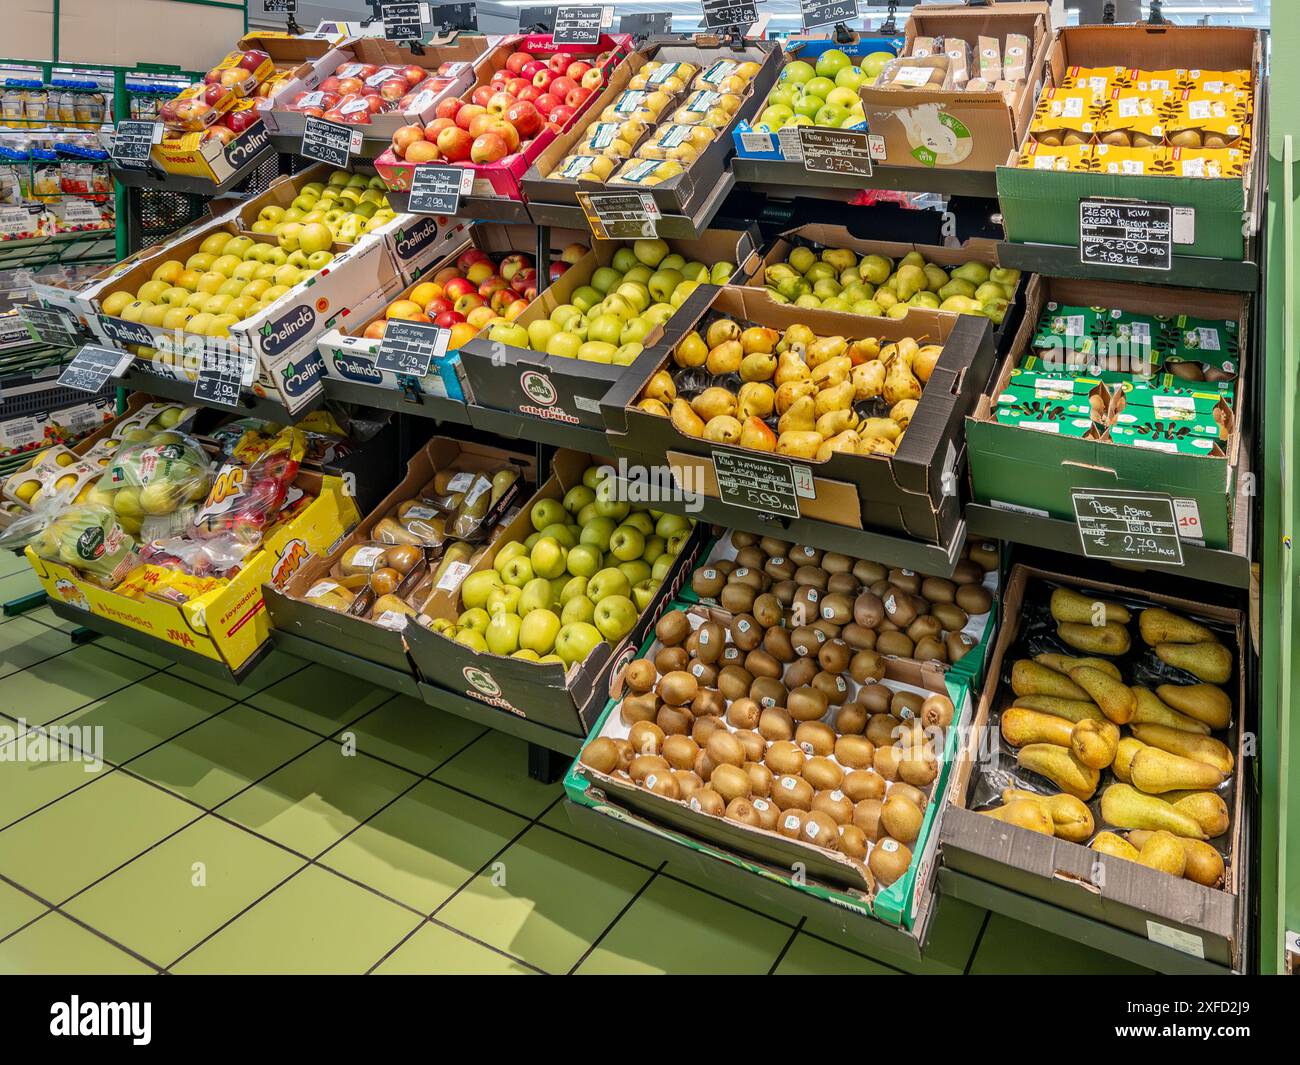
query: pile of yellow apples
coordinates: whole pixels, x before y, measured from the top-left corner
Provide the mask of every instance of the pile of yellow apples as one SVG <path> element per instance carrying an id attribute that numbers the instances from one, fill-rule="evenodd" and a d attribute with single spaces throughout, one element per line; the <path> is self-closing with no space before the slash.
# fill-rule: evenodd
<path id="1" fill-rule="evenodd" d="M 365 234 L 372 232 L 397 216 L 387 199 L 385 186 L 381 178 L 336 170 L 330 173 L 326 182 L 315 181 L 303 185 L 288 208 L 277 205 L 264 206 L 251 226 L 251 232 L 276 237 L 288 252 L 300 248 L 309 253 L 328 249 L 331 243 L 354 244 Z M 331 239 L 325 240 L 321 230 L 311 230 L 312 226 L 323 227 Z"/>
<path id="2" fill-rule="evenodd" d="M 691 331 L 676 346 L 670 359 L 680 373 L 704 371 L 716 379 L 736 375 L 742 380 L 738 391 L 717 383 L 688 398 L 678 394 L 674 374 L 664 367 L 653 374 L 638 399 L 638 409 L 669 418 L 680 433 L 714 442 L 825 462 L 834 453 L 891 455 L 896 451 L 942 350 L 940 345 L 924 344 L 910 337 L 892 341 L 875 338 L 818 337 L 808 325 L 796 324 L 782 331 L 718 316 L 703 331 Z M 868 401 L 884 415 L 863 417 L 854 406 Z"/>
<path id="3" fill-rule="evenodd" d="M 210 234 L 187 260 L 168 259 L 160 264 L 136 292 L 117 290 L 102 299 L 102 313 L 131 322 L 203 336 L 226 337 L 233 325 L 270 307 L 302 280 L 329 264 L 335 255 L 327 248 L 309 253 L 299 246 L 289 251 L 279 244 L 261 243 L 251 237 L 222 231 Z"/>

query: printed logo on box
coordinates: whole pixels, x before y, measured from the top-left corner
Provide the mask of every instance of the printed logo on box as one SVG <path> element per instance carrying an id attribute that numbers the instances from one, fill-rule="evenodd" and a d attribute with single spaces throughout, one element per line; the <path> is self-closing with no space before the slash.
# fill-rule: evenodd
<path id="1" fill-rule="evenodd" d="M 233 169 L 238 170 L 268 146 L 270 134 L 264 123 L 258 122 L 241 136 L 224 147 L 223 151 L 228 163 Z"/>
<path id="2" fill-rule="evenodd" d="M 546 375 L 533 371 L 525 371 L 520 378 L 520 384 L 523 391 L 531 400 L 544 406 L 552 406 L 558 401 L 558 395 L 551 381 Z"/>
<path id="3" fill-rule="evenodd" d="M 285 545 L 272 569 L 271 581 L 276 588 L 283 590 L 294 575 L 311 556 L 308 545 L 304 539 L 296 538 L 291 540 Z"/>
<path id="4" fill-rule="evenodd" d="M 439 226 L 435 216 L 427 216 L 414 221 L 409 225 L 398 231 L 398 239 L 396 243 L 396 250 L 400 259 L 406 261 L 418 255 L 439 236 Z"/>
<path id="5" fill-rule="evenodd" d="M 462 672 L 467 682 L 483 694 L 491 698 L 499 698 L 502 694 L 500 686 L 490 674 L 476 666 L 465 666 Z"/>
<path id="6" fill-rule="evenodd" d="M 318 351 L 313 351 L 304 355 L 302 359 L 288 364 L 281 372 L 285 392 L 292 397 L 300 396 L 310 391 L 324 373 L 324 363 Z"/>
<path id="7" fill-rule="evenodd" d="M 351 355 L 341 351 L 335 350 L 332 355 L 332 361 L 333 367 L 340 377 L 350 380 L 366 383 L 378 383 L 382 381 L 383 374 L 376 366 L 374 360 Z"/>
<path id="8" fill-rule="evenodd" d="M 61 599 L 69 604 L 90 613 L 91 607 L 82 590 L 73 582 L 60 576 L 55 582 L 55 589 Z"/>
<path id="9" fill-rule="evenodd" d="M 314 330 L 317 316 L 309 304 L 299 304 L 278 320 L 264 324 L 260 330 L 263 349 L 267 355 L 274 356 L 287 350 Z"/>

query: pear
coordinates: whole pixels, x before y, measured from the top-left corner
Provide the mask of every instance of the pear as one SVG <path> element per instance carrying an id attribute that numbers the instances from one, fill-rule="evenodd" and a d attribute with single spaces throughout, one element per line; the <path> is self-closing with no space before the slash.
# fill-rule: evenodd
<path id="1" fill-rule="evenodd" d="M 1101 816 L 1106 823 L 1122 829 L 1145 829 L 1155 831 L 1165 831 L 1195 839 L 1205 838 L 1202 828 L 1196 820 L 1155 796 L 1144 794 L 1128 784 L 1118 783 L 1107 787 L 1101 796 Z"/>
<path id="2" fill-rule="evenodd" d="M 1161 798 L 1165 801 L 1170 802 L 1175 809 L 1194 819 L 1199 825 L 1207 838 L 1217 837 L 1229 830 L 1230 818 L 1227 805 L 1223 798 L 1214 791 L 1165 793 Z"/>
<path id="3" fill-rule="evenodd" d="M 1133 691 L 1136 698 L 1136 706 L 1129 724 L 1156 724 L 1191 733 L 1206 734 L 1210 731 L 1209 726 L 1204 723 L 1170 708 L 1148 689 L 1134 686 Z"/>
<path id="4" fill-rule="evenodd" d="M 1060 622 L 1057 627 L 1057 636 L 1069 646 L 1085 652 L 1113 655 L 1121 655 L 1127 653 L 1131 645 L 1131 641 L 1128 631 L 1123 625 L 1113 622 L 1098 626 L 1089 624 L 1069 622 Z"/>
<path id="5" fill-rule="evenodd" d="M 859 421 L 857 414 L 850 408 L 826 412 L 818 417 L 815 424 L 815 430 L 827 439 L 848 431 L 855 429 Z M 854 434 L 854 446 L 851 450 L 855 450 L 857 442 L 856 434 Z"/>
<path id="6" fill-rule="evenodd" d="M 679 366 L 686 368 L 691 368 L 704 365 L 708 355 L 709 349 L 697 331 L 690 331 L 675 347 L 673 355 L 674 362 Z"/>
<path id="7" fill-rule="evenodd" d="M 1075 723 L 1085 720 L 1103 721 L 1107 720 L 1099 708 L 1089 701 L 1045 695 L 1034 694 L 1017 697 L 1013 705 L 1017 707 L 1022 707 L 1054 715 Z"/>
<path id="8" fill-rule="evenodd" d="M 1018 269 L 995 267 L 989 271 L 989 279 L 1001 284 L 1009 292 L 1014 292 L 1018 286 L 1022 273 Z"/>
<path id="9" fill-rule="evenodd" d="M 868 418 L 859 426 L 859 435 L 864 438 L 879 438 L 892 442 L 897 440 L 902 434 L 901 428 L 893 419 L 883 418 Z"/>
<path id="10" fill-rule="evenodd" d="M 777 284 L 775 294 L 779 295 L 788 302 L 793 302 L 811 293 L 813 287 L 802 275 L 784 279 Z"/>
<path id="11" fill-rule="evenodd" d="M 707 388 L 690 401 L 691 408 L 705 422 L 719 415 L 734 415 L 737 404 L 737 398 L 728 389 L 716 386 Z"/>
<path id="12" fill-rule="evenodd" d="M 739 338 L 743 350 L 746 355 L 757 353 L 768 354 L 773 353 L 780 338 L 780 333 L 772 328 L 754 326 L 743 330 Z"/>
<path id="13" fill-rule="evenodd" d="M 858 450 L 859 455 L 890 455 L 896 453 L 897 443 L 879 436 L 865 436 L 862 432 L 858 432 L 861 443 Z"/>
<path id="14" fill-rule="evenodd" d="M 971 315 L 982 315 L 983 311 L 982 305 L 972 298 L 959 295 L 953 295 L 941 300 L 940 310 Z"/>
<path id="15" fill-rule="evenodd" d="M 1085 765 L 1100 770 L 1110 766 L 1116 754 L 1120 735 L 1117 726 L 1108 721 L 1101 722 L 1089 719 L 1074 724 L 1071 732 L 1069 745 L 1076 758 Z"/>
<path id="16" fill-rule="evenodd" d="M 795 400 L 793 404 L 781 415 L 778 424 L 778 433 L 782 434 L 793 431 L 802 432 L 811 432 L 815 430 L 814 402 L 812 396 L 804 395 Z"/>
<path id="17" fill-rule="evenodd" d="M 703 438 L 710 441 L 730 444 L 739 442 L 742 431 L 742 425 L 734 416 L 726 415 L 716 415 L 705 424 Z"/>
<path id="18" fill-rule="evenodd" d="M 1207 887 L 1218 887 L 1223 880 L 1224 866 L 1222 856 L 1209 844 L 1202 841 L 1176 836 L 1184 851 L 1185 859 L 1184 878 Z M 1156 834 L 1148 830 L 1134 830 L 1129 832 L 1128 836 L 1131 843 L 1144 850 L 1146 845 Z"/>
<path id="19" fill-rule="evenodd" d="M 813 369 L 811 378 L 814 384 L 820 389 L 840 384 L 849 378 L 852 368 L 852 361 L 848 355 L 842 355 L 821 363 Z"/>
<path id="20" fill-rule="evenodd" d="M 903 399 L 892 405 L 888 412 L 889 418 L 905 430 L 909 424 L 918 404 L 916 399 Z"/>
<path id="21" fill-rule="evenodd" d="M 760 417 L 750 416 L 743 423 L 739 441 L 740 446 L 762 451 L 775 451 L 777 438 L 771 429 Z"/>
<path id="22" fill-rule="evenodd" d="M 898 262 L 898 267 L 908 266 L 923 267 L 925 263 L 924 256 L 918 251 L 914 250 L 905 254 Z"/>
<path id="23" fill-rule="evenodd" d="M 1133 756 L 1129 769 L 1132 784 L 1140 790 L 1154 795 L 1176 790 L 1214 790 L 1226 779 L 1226 774 L 1214 766 L 1149 746 L 1145 746 Z"/>
<path id="24" fill-rule="evenodd" d="M 880 311 L 881 315 L 885 314 L 892 307 L 900 303 L 896 293 L 892 289 L 882 288 L 878 289 L 873 299 Z"/>
<path id="25" fill-rule="evenodd" d="M 1217 642 L 1173 643 L 1155 644 L 1155 653 L 1165 663 L 1188 672 L 1200 679 L 1215 684 L 1225 684 L 1230 680 L 1232 673 L 1232 655 L 1229 649 Z"/>
<path id="26" fill-rule="evenodd" d="M 1139 852 L 1139 862 L 1151 868 L 1178 877 L 1182 877 L 1186 866 L 1186 853 L 1177 838 L 1167 831 L 1155 831 L 1145 838 Z"/>
<path id="27" fill-rule="evenodd" d="M 934 368 L 942 353 L 942 347 L 938 345 L 925 345 L 918 350 L 912 364 L 913 372 L 922 384 L 928 383 Z"/>
<path id="28" fill-rule="evenodd" d="M 857 256 L 851 249 L 828 249 L 822 250 L 821 257 L 822 261 L 831 265 L 839 272 L 854 267 L 857 261 Z"/>
<path id="29" fill-rule="evenodd" d="M 791 266 L 785 263 L 778 263 L 767 267 L 764 272 L 764 283 L 769 286 L 774 286 L 786 280 L 800 276 Z"/>
<path id="30" fill-rule="evenodd" d="M 823 442 L 822 437 L 814 431 L 782 431 L 778 437 L 776 450 L 778 454 L 809 459 L 814 459 L 818 450 Z"/>
<path id="31" fill-rule="evenodd" d="M 922 268 L 926 277 L 927 289 L 933 292 L 939 292 L 943 286 L 949 283 L 949 274 L 936 264 L 930 263 L 925 263 Z"/>
<path id="32" fill-rule="evenodd" d="M 1116 754 L 1111 766 L 1112 771 L 1119 780 L 1126 783 L 1131 783 L 1131 764 L 1133 759 L 1140 750 L 1144 749 L 1146 745 L 1132 736 L 1123 736 L 1117 746 Z"/>
<path id="33" fill-rule="evenodd" d="M 654 373 L 643 390 L 643 398 L 656 399 L 666 404 L 671 402 L 677 395 L 676 388 L 671 376 L 666 370 L 659 370 Z"/>
<path id="34" fill-rule="evenodd" d="M 835 453 L 855 454 L 860 446 L 860 441 L 854 430 L 848 429 L 826 438 L 823 444 L 819 447 L 815 457 L 819 461 L 827 461 Z"/>
<path id="35" fill-rule="evenodd" d="M 1047 652 L 1034 655 L 1034 661 L 1067 675 L 1069 670 L 1077 666 L 1087 665 L 1106 673 L 1114 679 L 1118 681 L 1123 679 L 1118 667 L 1113 663 L 1107 660 L 1098 658 L 1081 658 Z"/>
<path id="36" fill-rule="evenodd" d="M 883 391 L 886 374 L 884 365 L 877 360 L 873 360 L 853 367 L 851 374 L 851 380 L 853 384 L 855 402 L 880 396 Z"/>
<path id="37" fill-rule="evenodd" d="M 737 408 L 736 415 L 743 420 L 752 417 L 765 418 L 773 412 L 775 405 L 775 393 L 771 385 L 765 382 L 748 382 L 742 385 L 737 395 Z"/>
<path id="38" fill-rule="evenodd" d="M 1217 636 L 1206 627 L 1172 612 L 1161 608 L 1148 608 L 1139 613 L 1139 630 L 1144 641 L 1151 646 L 1161 643 L 1186 643 L 1217 642 Z"/>
<path id="39" fill-rule="evenodd" d="M 1071 723 L 1062 718 L 1028 709 L 1012 707 L 1004 710 L 1001 716 L 1000 728 L 1003 738 L 1014 747 L 1021 747 L 1034 743 L 1055 744 L 1064 747 L 1069 746 L 1073 727 Z"/>
<path id="40" fill-rule="evenodd" d="M 1053 618 L 1059 622 L 1071 622 L 1098 625 L 1114 622 L 1122 625 L 1130 621 L 1130 613 L 1127 608 L 1120 604 L 1103 600 L 1065 588 L 1058 588 L 1053 591 L 1050 601 L 1050 610 Z"/>
<path id="41" fill-rule="evenodd" d="M 1231 722 L 1232 704 L 1227 694 L 1214 685 L 1206 684 L 1179 685 L 1174 684 L 1163 684 L 1156 687 L 1156 694 L 1168 706 L 1217 730 L 1227 728 Z"/>
<path id="42" fill-rule="evenodd" d="M 1023 768 L 1036 772 L 1050 780 L 1062 790 L 1086 802 L 1095 793 L 1099 780 L 1098 771 L 1079 762 L 1067 747 L 1045 743 L 1033 743 L 1021 748 L 1017 754 L 1017 764 Z"/>
<path id="43" fill-rule="evenodd" d="M 1100 832 L 1090 845 L 1090 849 L 1106 855 L 1134 862 L 1139 861 L 1139 851 L 1131 844 L 1120 836 L 1110 832 Z"/>
<path id="44" fill-rule="evenodd" d="M 811 380 L 811 369 L 801 356 L 792 349 L 782 353 L 778 357 L 777 367 L 773 379 L 778 387 L 790 381 Z"/>
<path id="45" fill-rule="evenodd" d="M 918 291 L 925 289 L 927 285 L 927 279 L 923 268 L 917 265 L 908 264 L 899 267 L 896 273 L 897 282 L 896 289 L 899 299 L 905 301 Z"/>
<path id="46" fill-rule="evenodd" d="M 854 389 L 851 382 L 845 380 L 838 384 L 824 388 L 817 393 L 814 402 L 815 411 L 814 416 L 818 418 L 829 412 L 848 409 L 852 404 L 854 397 Z"/>
<path id="47" fill-rule="evenodd" d="M 1049 836 L 1054 835 L 1054 825 L 1050 813 L 1039 803 L 1026 799 L 1015 799 L 999 807 L 979 812 L 1001 822 Z"/>
<path id="48" fill-rule="evenodd" d="M 816 391 L 815 387 L 810 380 L 788 381 L 779 385 L 774 394 L 775 411 L 779 414 L 783 414 L 799 399 L 803 397 L 813 397 Z"/>
<path id="49" fill-rule="evenodd" d="M 1165 725 L 1132 723 L 1130 727 L 1133 735 L 1145 744 L 1213 767 L 1225 774 L 1231 774 L 1234 764 L 1234 757 L 1228 747 L 1220 741 L 1208 736 L 1191 734 Z"/>
<path id="50" fill-rule="evenodd" d="M 919 399 L 922 393 L 922 386 L 902 357 L 889 361 L 886 365 L 886 376 L 882 392 L 885 402 L 892 405 L 903 399 Z"/>
<path id="51" fill-rule="evenodd" d="M 821 337 L 809 345 L 805 354 L 805 358 L 809 367 L 815 367 L 828 360 L 844 354 L 848 346 L 847 340 L 841 336 Z"/>
<path id="52" fill-rule="evenodd" d="M 1012 667 L 1011 684 L 1013 692 L 1018 696 L 1027 695 L 1044 695 L 1065 699 L 1086 701 L 1090 699 L 1088 692 L 1068 677 L 1028 659 L 1016 660 Z"/>
<path id="53" fill-rule="evenodd" d="M 1088 665 L 1081 665 L 1071 669 L 1069 677 L 1087 693 L 1109 719 L 1117 724 L 1126 724 L 1133 715 L 1136 699 L 1131 689 L 1105 672 Z"/>
<path id="54" fill-rule="evenodd" d="M 893 274 L 894 266 L 892 260 L 884 256 L 876 254 L 871 254 L 863 257 L 858 263 L 857 270 L 859 275 L 863 280 L 875 285 L 881 285 Z"/>
<path id="55" fill-rule="evenodd" d="M 672 424 L 680 432 L 691 437 L 702 437 L 704 429 L 704 423 L 686 400 L 679 397 L 673 401 L 670 413 Z"/>
<path id="56" fill-rule="evenodd" d="M 968 281 L 979 286 L 990 279 L 990 269 L 986 264 L 975 261 L 962 264 L 950 271 L 951 277 Z"/>
<path id="57" fill-rule="evenodd" d="M 881 348 L 881 341 L 876 336 L 856 339 L 848 347 L 847 352 L 854 367 L 861 363 L 879 359 Z"/>
<path id="58" fill-rule="evenodd" d="M 711 348 L 706 358 L 706 367 L 708 372 L 716 376 L 739 372 L 742 360 L 744 356 L 743 348 L 738 340 L 727 340 Z"/>
<path id="59" fill-rule="evenodd" d="M 794 348 L 796 345 L 803 350 L 807 349 L 817 338 L 812 329 L 805 324 L 796 324 L 787 328 L 782 337 L 781 343 L 788 349 Z M 782 350 L 779 344 L 777 350 Z"/>
<path id="60" fill-rule="evenodd" d="M 949 281 L 936 291 L 941 301 L 946 300 L 954 296 L 961 296 L 967 298 L 974 298 L 977 286 L 968 281 L 960 278 L 956 278 Z"/>
<path id="61" fill-rule="evenodd" d="M 921 290 L 913 294 L 906 303 L 907 306 L 929 309 L 938 309 L 940 305 L 940 300 L 935 293 L 928 290 Z"/>
<path id="62" fill-rule="evenodd" d="M 657 416 L 669 417 L 669 409 L 661 400 L 655 399 L 648 398 L 639 400 L 636 408 Z"/>
<path id="63" fill-rule="evenodd" d="M 994 301 L 1006 300 L 1008 295 L 1001 286 L 993 282 L 986 282 L 978 286 L 972 297 L 984 304 Z"/>
<path id="64" fill-rule="evenodd" d="M 1004 805 L 1017 801 L 1029 801 L 1037 803 L 1047 812 L 1052 821 L 1054 834 L 1058 837 L 1072 842 L 1081 843 L 1090 837 L 1094 829 L 1094 819 L 1086 804 L 1075 797 L 1064 793 L 1049 796 L 1013 788 L 1005 788 L 1001 796 Z"/>
<path id="65" fill-rule="evenodd" d="M 732 341 L 738 341 L 741 334 L 741 327 L 734 321 L 727 318 L 719 318 L 711 323 L 707 328 L 705 336 L 705 342 L 710 350 L 725 342 Z"/>
<path id="66" fill-rule="evenodd" d="M 742 360 L 739 369 L 740 378 L 745 382 L 764 382 L 772 379 L 778 362 L 777 356 L 770 353 L 760 353 L 756 352 L 745 356 Z"/>

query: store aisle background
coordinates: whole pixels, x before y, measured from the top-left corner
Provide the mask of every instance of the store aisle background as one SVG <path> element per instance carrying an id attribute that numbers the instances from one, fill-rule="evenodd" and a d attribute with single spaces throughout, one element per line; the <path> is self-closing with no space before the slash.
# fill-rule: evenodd
<path id="1" fill-rule="evenodd" d="M 904 959 L 865 956 L 678 880 L 670 864 L 655 870 L 575 839 L 562 807 L 562 789 L 528 780 L 522 742 L 298 659 L 276 654 L 242 687 L 223 684 L 110 638 L 74 647 L 64 624 L 46 607 L 0 623 L 0 710 L 5 724 L 102 726 L 105 766 L 94 774 L 75 761 L 0 761 L 0 973 L 438 973 L 890 973 L 909 969 Z M 1141 972 L 1075 943 L 952 900 L 943 901 L 932 936 L 928 973 Z M 24 559 L 0 554 L 0 603 L 39 588 Z"/>

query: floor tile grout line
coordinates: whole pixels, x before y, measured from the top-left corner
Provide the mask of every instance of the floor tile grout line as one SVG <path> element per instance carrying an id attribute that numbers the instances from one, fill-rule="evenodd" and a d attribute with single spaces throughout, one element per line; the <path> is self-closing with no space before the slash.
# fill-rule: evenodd
<path id="1" fill-rule="evenodd" d="M 649 877 L 624 905 L 602 931 L 593 939 L 568 971 L 568 975 L 574 975 L 579 967 L 586 961 L 604 939 L 631 909 L 658 877 L 666 862 L 662 862 L 659 867 L 652 871 Z"/>
<path id="2" fill-rule="evenodd" d="M 804 928 L 800 934 L 817 940 L 828 945 L 839 948 L 882 967 L 887 968 L 901 975 L 916 975 L 901 967 L 876 957 L 866 954 L 859 950 L 842 942 L 833 940 L 825 936 Z"/>
<path id="3" fill-rule="evenodd" d="M 374 962 L 364 970 L 362 975 L 367 976 L 373 975 L 375 970 L 424 928 L 429 925 L 428 917 L 421 917 L 413 928 Z"/>
<path id="4" fill-rule="evenodd" d="M 71 708 L 63 714 L 59 715 L 59 718 L 51 719 L 51 721 L 56 720 L 78 710 L 86 709 L 86 707 L 118 694 L 133 686 L 138 683 L 151 679 L 158 674 L 165 671 L 153 667 L 150 672 L 132 680 L 99 696 L 87 700 L 86 702 Z M 32 665 L 0 679 L 6 679 L 17 674 L 45 663 L 70 652 L 66 651 L 47 659 Z M 0 709 L 0 716 L 16 723 L 20 720 L 20 719 Z M 127 659 L 134 664 L 148 668 L 146 664 L 133 659 Z M 114 654 L 110 650 L 104 653 Z"/>
<path id="5" fill-rule="evenodd" d="M 550 975 L 546 970 L 537 965 L 483 940 L 446 922 L 430 916 L 426 919 L 427 923 L 451 932 L 471 942 L 528 968 L 541 975 Z"/>
<path id="6" fill-rule="evenodd" d="M 806 918 L 801 918 L 793 930 L 770 967 L 766 975 L 770 976 L 775 975 L 778 968 L 797 939 L 799 935 Z"/>
<path id="7" fill-rule="evenodd" d="M 963 975 L 970 975 L 970 972 L 978 955 L 980 947 L 992 915 L 992 911 L 986 911 L 980 930 L 975 940 L 971 953 L 963 970 Z"/>

